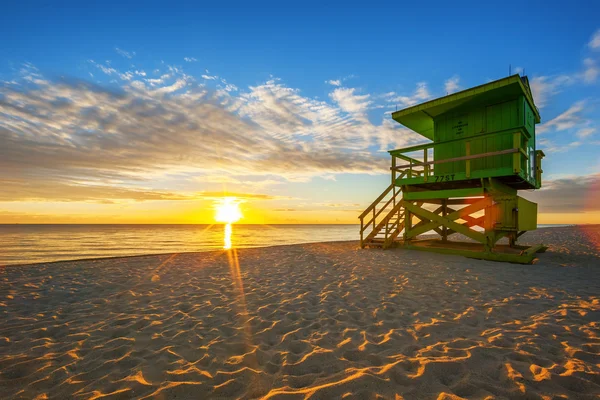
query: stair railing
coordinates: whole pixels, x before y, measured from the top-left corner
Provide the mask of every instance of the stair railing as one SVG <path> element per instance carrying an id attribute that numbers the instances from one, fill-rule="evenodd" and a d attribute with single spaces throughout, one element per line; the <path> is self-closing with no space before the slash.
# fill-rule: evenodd
<path id="1" fill-rule="evenodd" d="M 391 217 L 390 212 L 395 209 L 398 204 L 401 200 L 401 188 L 392 184 L 368 207 L 363 212 L 359 217 L 361 223 L 360 234 L 361 246 L 364 246 L 366 239 L 370 239 L 377 231 L 381 229 L 380 225 L 384 220 L 388 221 Z M 371 228 L 369 232 L 365 233 L 369 228 Z M 386 197 L 391 194 L 388 200 Z M 386 238 L 388 236 L 386 230 Z"/>

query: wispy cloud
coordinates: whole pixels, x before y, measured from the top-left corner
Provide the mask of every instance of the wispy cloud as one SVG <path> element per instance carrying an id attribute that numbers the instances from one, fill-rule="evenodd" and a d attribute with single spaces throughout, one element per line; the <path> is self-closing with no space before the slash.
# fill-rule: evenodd
<path id="1" fill-rule="evenodd" d="M 423 82 L 417 83 L 415 91 L 410 96 L 404 95 L 399 95 L 395 92 L 391 92 L 386 95 L 388 102 L 397 104 L 403 107 L 408 107 L 427 100 L 431 98 L 432 96 L 428 90 L 427 83 Z"/>
<path id="2" fill-rule="evenodd" d="M 458 76 L 455 76 L 445 81 L 444 88 L 445 86 L 445 91 L 447 94 L 451 94 L 456 92 L 460 90 L 461 88 L 459 84 L 459 80 L 460 80 Z"/>
<path id="3" fill-rule="evenodd" d="M 539 126 L 537 130 L 538 134 L 545 132 L 549 130 L 561 131 L 566 130 L 572 128 L 581 123 L 583 119 L 581 113 L 584 109 L 585 101 L 579 101 L 571 106 L 569 109 L 562 113 L 545 123 Z"/>
<path id="4" fill-rule="evenodd" d="M 133 58 L 136 54 L 135 52 L 131 51 L 126 51 L 117 47 L 116 46 L 115 50 L 118 54 L 128 59 L 129 59 Z"/>
<path id="5" fill-rule="evenodd" d="M 88 62 L 95 66 L 95 67 L 99 69 L 104 73 L 108 75 L 119 74 L 117 70 L 116 69 L 111 67 L 110 64 L 106 64 L 106 65 L 99 63 L 93 60 L 88 60 Z"/>
<path id="6" fill-rule="evenodd" d="M 585 58 L 583 62 L 584 66 L 584 69 L 582 73 L 583 78 L 584 82 L 589 83 L 594 83 L 597 79 L 597 78 L 600 73 L 600 69 L 597 64 L 596 61 L 591 58 Z"/>
<path id="7" fill-rule="evenodd" d="M 420 137 L 409 134 L 398 125 L 383 118 L 375 125 L 364 116 L 372 101 L 370 94 L 359 94 L 357 89 L 336 87 L 331 94 L 332 103 L 304 96 L 298 89 L 288 87 L 276 78 L 246 89 L 228 91 L 223 89 L 228 83 L 221 78 L 213 80 L 215 88 L 208 88 L 176 67 L 169 67 L 167 72 L 156 71 L 153 78 L 147 78 L 138 70 L 120 72 L 111 66 L 90 61 L 91 65 L 114 79 L 126 74 L 117 86 L 104 86 L 76 79 L 47 80 L 31 67 L 14 84 L 0 86 L 0 176 L 3 200 L 45 199 L 59 201 L 185 200 L 195 198 L 206 187 L 198 177 L 218 173 L 230 176 L 251 188 L 252 181 L 238 177 L 254 175 L 257 187 L 280 183 L 268 177 L 277 176 L 283 181 L 303 182 L 321 174 L 335 179 L 335 173 L 389 174 L 387 155 L 365 150 L 372 146 L 387 149 L 417 142 Z M 151 189 L 149 184 L 175 172 L 195 190 L 181 191 Z"/>
<path id="8" fill-rule="evenodd" d="M 546 106 L 551 97 L 559 93 L 568 85 L 574 83 L 574 78 L 566 75 L 559 75 L 555 76 L 538 76 L 533 78 L 530 83 L 533 96 L 537 107 L 541 109 Z"/>
<path id="9" fill-rule="evenodd" d="M 527 195 L 528 198 L 539 203 L 539 211 L 542 213 L 579 213 L 587 211 L 600 211 L 600 202 L 594 201 L 600 194 L 600 174 L 596 174 L 568 177 L 552 180 L 544 181 L 542 190 Z"/>
<path id="10" fill-rule="evenodd" d="M 221 192 L 202 192 L 198 195 L 204 198 L 215 199 L 221 199 L 226 196 L 233 197 L 244 200 L 281 200 L 279 199 L 288 200 L 292 198 L 288 196 L 276 196 L 264 194 L 249 193 L 231 192 Z"/>
<path id="11" fill-rule="evenodd" d="M 591 127 L 585 127 L 587 128 L 582 128 L 577 131 L 576 134 L 579 138 L 584 139 L 590 136 L 596 132 L 596 129 Z"/>
<path id="12" fill-rule="evenodd" d="M 596 50 L 600 49 L 600 29 L 598 29 L 592 36 L 588 44 L 588 46 L 592 49 Z"/>
<path id="13" fill-rule="evenodd" d="M 339 80 L 328 80 L 324 82 L 333 86 L 341 86 L 341 80 L 337 79 Z"/>
<path id="14" fill-rule="evenodd" d="M 197 62 L 197 59 L 192 57 L 184 57 L 184 61 L 189 62 Z"/>
<path id="15" fill-rule="evenodd" d="M 369 106 L 372 102 L 369 100 L 370 96 L 369 94 L 361 95 L 356 94 L 356 88 L 340 88 L 335 89 L 329 96 L 333 101 L 339 105 L 340 109 L 346 112 L 357 115 L 363 115 L 367 110 Z"/>
<path id="16" fill-rule="evenodd" d="M 598 66 L 598 62 L 594 53 L 587 51 L 588 55 L 582 59 L 582 68 L 578 70 L 563 74 L 548 76 L 536 76 L 531 79 L 531 88 L 538 108 L 542 108 L 546 106 L 551 98 L 559 93 L 569 86 L 577 84 L 594 84 L 600 74 L 600 69 Z M 589 47 L 594 50 L 600 49 L 600 29 L 593 36 L 588 44 Z"/>

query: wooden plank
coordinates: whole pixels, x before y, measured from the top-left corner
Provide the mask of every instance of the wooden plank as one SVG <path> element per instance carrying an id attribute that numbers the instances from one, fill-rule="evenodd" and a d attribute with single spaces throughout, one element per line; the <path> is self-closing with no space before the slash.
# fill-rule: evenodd
<path id="1" fill-rule="evenodd" d="M 469 216 L 461 216 L 463 217 L 459 217 L 466 221 L 465 225 L 469 227 L 476 226 L 484 227 L 484 216 L 483 216 L 476 218 Z"/>
<path id="2" fill-rule="evenodd" d="M 394 241 L 398 236 L 402 230 L 403 230 L 405 225 L 404 220 L 398 227 L 390 236 L 386 241 L 385 245 L 384 243 L 384 248 L 387 248 L 391 246 Z"/>
<path id="3" fill-rule="evenodd" d="M 414 214 L 420 214 L 430 219 L 439 225 L 443 225 L 449 227 L 457 232 L 469 237 L 481 243 L 485 243 L 486 239 L 485 235 L 455 222 L 447 218 L 442 217 L 432 213 L 424 209 L 415 207 L 411 205 L 407 205 L 407 208 L 411 210 Z M 410 233 L 409 238 L 415 236 L 414 231 Z M 425 230 L 424 232 L 432 229 L 432 227 Z M 427 227 L 421 227 L 421 230 L 425 229 Z"/>
<path id="4" fill-rule="evenodd" d="M 455 197 L 472 197 L 476 196 L 481 197 L 484 193 L 484 189 L 481 187 L 477 187 L 475 188 L 454 189 L 440 190 L 421 191 L 415 192 L 405 192 L 403 196 L 405 200 L 418 200 L 435 199 Z"/>
<path id="5" fill-rule="evenodd" d="M 447 205 L 463 205 L 476 203 L 476 202 L 481 200 L 481 197 L 476 197 L 474 198 L 470 198 L 448 199 L 420 199 L 421 203 L 432 204 L 443 204 L 445 200 Z M 417 192 L 410 192 L 413 193 L 419 193 Z M 454 209 L 450 211 L 455 211 Z"/>
<path id="6" fill-rule="evenodd" d="M 397 149 L 389 151 L 390 154 L 396 156 L 400 157 L 399 153 L 404 153 L 417 151 L 425 149 L 432 148 L 434 145 L 434 143 L 426 143 L 428 144 L 418 145 L 414 146 L 400 149 Z"/>
<path id="7" fill-rule="evenodd" d="M 469 204 L 473 204 L 482 199 L 480 198 L 466 198 L 464 199 L 448 199 L 446 204 L 451 205 Z"/>
<path id="8" fill-rule="evenodd" d="M 486 197 L 475 203 L 461 209 L 453 212 L 447 215 L 446 218 L 453 220 L 458 218 L 463 215 L 469 215 L 475 212 L 479 211 L 492 204 L 492 198 Z"/>
<path id="9" fill-rule="evenodd" d="M 368 242 L 374 238 L 382 229 L 383 227 L 387 225 L 388 222 L 394 214 L 398 212 L 405 204 L 405 203 L 402 199 L 396 206 L 389 211 L 388 215 L 387 215 L 383 218 L 381 222 L 374 227 L 372 232 L 366 237 L 365 241 Z"/>
<path id="10" fill-rule="evenodd" d="M 437 214 L 441 214 L 440 213 L 444 208 L 445 207 L 441 206 L 439 207 L 433 211 L 433 213 Z"/>
<path id="11" fill-rule="evenodd" d="M 441 160 L 437 160 L 426 162 L 420 162 L 417 164 L 410 164 L 398 166 L 395 167 L 396 170 L 404 169 L 410 167 L 417 166 L 434 165 L 446 163 L 451 162 L 471 160 L 475 159 L 495 156 L 508 154 L 519 153 L 519 148 L 511 148 L 513 149 L 508 149 L 494 152 L 482 153 L 474 155 L 464 156 Z"/>
<path id="12" fill-rule="evenodd" d="M 485 235 L 475 231 L 471 230 L 468 226 L 454 222 L 455 219 L 461 218 L 461 216 L 467 216 L 484 208 L 491 204 L 491 198 L 485 198 L 476 203 L 468 206 L 462 209 L 452 212 L 445 217 L 439 216 L 429 211 L 406 202 L 405 208 L 419 217 L 422 216 L 432 221 L 431 223 L 422 225 L 413 229 L 407 234 L 407 238 L 411 238 L 419 235 L 441 225 L 443 225 L 457 232 L 465 235 L 483 243 L 485 240 Z"/>

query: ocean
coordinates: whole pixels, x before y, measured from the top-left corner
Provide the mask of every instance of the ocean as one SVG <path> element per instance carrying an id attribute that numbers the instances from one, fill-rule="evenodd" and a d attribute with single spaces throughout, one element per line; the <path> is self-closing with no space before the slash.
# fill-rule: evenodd
<path id="1" fill-rule="evenodd" d="M 226 225 L 102 225 L 92 224 L 86 225 L 14 224 L 0 225 L 0 265 L 24 264 L 76 259 L 184 252 L 209 251 L 223 248 L 227 245 L 237 248 L 244 248 L 315 242 L 359 240 L 359 225 L 254 225 L 234 224 L 231 228 L 230 242 L 226 240 Z M 559 225 L 540 225 L 539 228 Z"/>
<path id="2" fill-rule="evenodd" d="M 225 225 L 100 225 L 96 224 L 76 225 L 18 224 L 0 225 L 0 265 L 22 264 L 77 259 L 182 252 L 208 251 L 225 248 Z M 254 225 L 234 224 L 231 228 L 231 247 L 243 248 L 314 242 L 349 240 L 359 240 L 359 225 Z"/>

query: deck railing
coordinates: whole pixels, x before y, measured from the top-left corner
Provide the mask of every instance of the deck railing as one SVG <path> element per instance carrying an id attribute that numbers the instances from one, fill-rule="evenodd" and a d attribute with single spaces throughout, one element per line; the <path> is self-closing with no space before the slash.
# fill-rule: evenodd
<path id="1" fill-rule="evenodd" d="M 513 144 L 511 148 L 497 151 L 475 154 L 471 154 L 471 143 L 473 139 L 478 138 L 485 135 L 480 135 L 466 139 L 459 139 L 452 141 L 437 143 L 431 143 L 390 151 L 392 158 L 392 183 L 400 179 L 423 178 L 423 182 L 429 182 L 434 176 L 434 166 L 441 164 L 461 161 L 465 161 L 465 168 L 464 172 L 467 179 L 471 177 L 472 169 L 471 161 L 491 157 L 503 155 L 513 154 L 513 158 L 512 167 L 515 174 L 520 173 L 523 168 L 522 161 L 530 158 L 527 152 L 527 136 L 522 143 L 522 132 L 519 130 L 513 132 Z M 445 145 L 452 142 L 463 142 L 464 146 L 464 156 L 438 160 L 433 160 L 433 150 L 436 145 Z M 408 156 L 407 153 L 421 153 L 412 157 Z M 508 132 L 496 132 L 492 134 L 506 133 Z M 534 176 L 531 178 L 535 179 L 538 177 Z"/>

